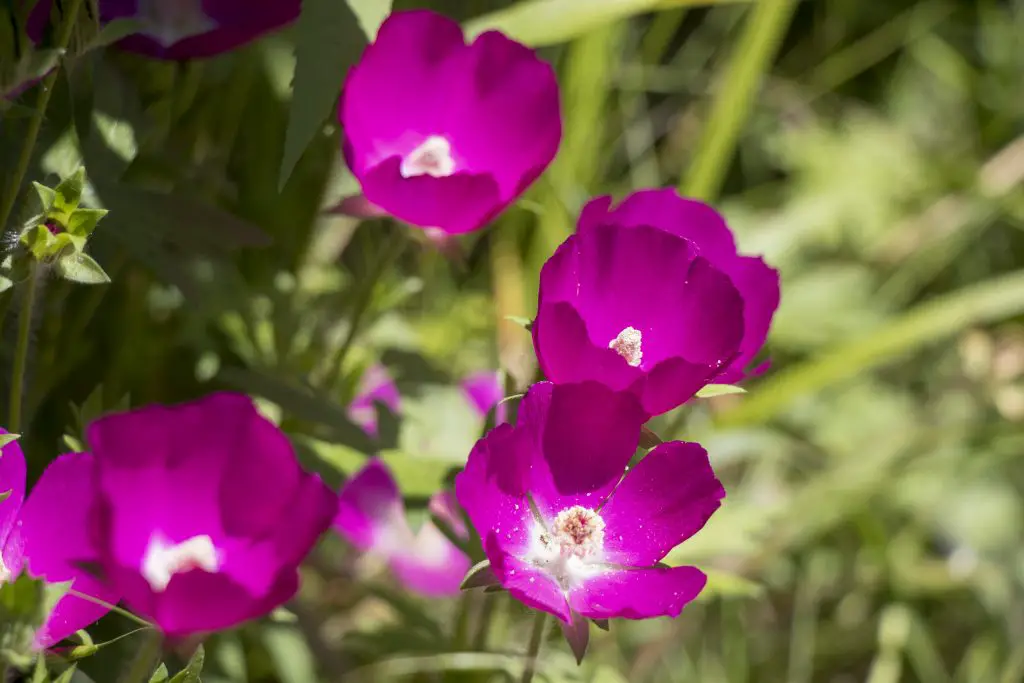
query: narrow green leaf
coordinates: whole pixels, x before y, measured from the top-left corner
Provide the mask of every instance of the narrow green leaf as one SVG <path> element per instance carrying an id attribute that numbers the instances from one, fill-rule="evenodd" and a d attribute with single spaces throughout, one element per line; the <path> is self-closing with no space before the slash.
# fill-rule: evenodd
<path id="1" fill-rule="evenodd" d="M 339 98 L 348 66 L 366 45 L 366 39 L 352 10 L 347 3 L 336 0 L 303 0 L 301 13 L 296 26 L 295 71 L 293 81 L 293 93 L 289 109 L 289 117 L 278 180 L 279 188 L 284 186 L 308 145 L 323 127 Z"/>
<path id="2" fill-rule="evenodd" d="M 508 315 L 504 317 L 505 319 L 517 324 L 529 331 L 532 327 L 533 322 L 528 318 L 520 316 Z"/>
<path id="3" fill-rule="evenodd" d="M 45 214 L 52 208 L 56 197 L 56 193 L 53 189 L 41 184 L 37 182 L 33 182 L 32 184 L 38 196 L 41 207 L 41 213 Z"/>
<path id="4" fill-rule="evenodd" d="M 151 677 L 149 683 L 167 683 L 169 679 L 169 673 L 165 664 L 161 663 Z"/>
<path id="5" fill-rule="evenodd" d="M 470 568 L 460 585 L 460 590 L 466 590 L 495 585 L 499 582 L 490 565 L 489 560 L 483 560 Z"/>
<path id="6" fill-rule="evenodd" d="M 641 431 L 639 446 L 645 449 L 651 449 L 663 443 L 663 440 L 654 432 L 644 425 Z"/>
<path id="7" fill-rule="evenodd" d="M 64 51 L 60 49 L 48 49 L 46 50 L 34 50 L 27 54 L 16 66 L 10 82 L 0 83 L 0 95 L 17 92 L 27 87 L 47 74 L 56 66 Z"/>
<path id="8" fill-rule="evenodd" d="M 59 275 L 67 280 L 81 284 L 102 284 L 111 282 L 109 277 L 98 263 L 87 254 L 79 252 L 66 255 L 57 260 L 56 269 Z"/>
<path id="9" fill-rule="evenodd" d="M 4 434 L 0 434 L 0 448 L 4 447 L 20 438 L 20 434 L 10 433 L 6 433 Z"/>
<path id="10" fill-rule="evenodd" d="M 53 681 L 53 683 L 70 683 L 75 678 L 77 670 L 77 666 L 73 665 L 68 668 L 57 677 Z"/>
<path id="11" fill-rule="evenodd" d="M 136 19 L 130 18 L 118 18 L 104 24 L 94 38 L 91 40 L 87 49 L 90 50 L 107 46 L 117 42 L 126 37 L 141 32 L 144 28 L 143 24 Z"/>
<path id="12" fill-rule="evenodd" d="M 7 491 L 0 492 L 0 503 L 4 502 L 7 498 L 9 498 L 12 493 L 12 490 L 5 490 Z"/>
<path id="13" fill-rule="evenodd" d="M 46 666 L 45 657 L 39 654 L 36 659 L 34 669 L 30 683 L 48 683 L 49 679 L 49 674 Z"/>
<path id="14" fill-rule="evenodd" d="M 698 391 L 696 395 L 699 398 L 706 398 L 725 395 L 739 394 L 746 393 L 746 389 L 736 385 L 720 384 L 709 384 Z"/>
<path id="15" fill-rule="evenodd" d="M 1024 270 L 1018 270 L 930 300 L 860 338 L 837 346 L 806 362 L 791 366 L 759 383 L 754 391 L 740 405 L 717 418 L 718 425 L 729 426 L 761 422 L 769 419 L 790 406 L 793 400 L 857 376 L 918 348 L 941 340 L 973 325 L 1004 319 L 1024 312 Z"/>
<path id="16" fill-rule="evenodd" d="M 620 21 L 629 17 L 671 7 L 695 7 L 722 4 L 747 2 L 751 0 L 586 0 L 528 0 L 481 16 L 464 23 L 467 35 L 474 36 L 489 30 L 496 30 L 530 46 L 539 47 L 567 42 L 609 23 Z"/>

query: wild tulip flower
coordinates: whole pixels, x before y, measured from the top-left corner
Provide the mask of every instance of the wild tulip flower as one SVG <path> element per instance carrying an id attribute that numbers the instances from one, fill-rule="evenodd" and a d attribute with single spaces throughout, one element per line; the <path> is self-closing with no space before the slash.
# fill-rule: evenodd
<path id="1" fill-rule="evenodd" d="M 672 549 L 701 529 L 724 497 L 724 490 L 711 469 L 706 452 L 696 443 L 669 442 L 657 446 L 622 478 L 637 446 L 645 413 L 632 395 L 594 383 L 559 385 L 544 382 L 533 385 L 520 404 L 517 425 L 499 425 L 475 446 L 455 483 L 457 498 L 481 537 L 494 579 L 514 597 L 529 606 L 553 614 L 565 624 L 576 624 L 579 616 L 595 619 L 675 616 L 704 589 L 706 577 L 698 568 L 654 566 Z"/>
<path id="2" fill-rule="evenodd" d="M 131 609 L 151 619 L 172 639 L 224 629 L 264 615 L 291 598 L 298 591 L 298 566 L 336 515 L 338 497 L 315 476 L 302 470 L 285 435 L 259 413 L 248 396 L 220 393 L 177 406 L 150 406 L 101 418 L 87 427 L 87 438 L 96 461 L 97 503 L 90 518 L 94 539 L 100 550 L 100 565 L 110 585 L 118 589 Z"/>
<path id="3" fill-rule="evenodd" d="M 29 575 L 54 583 L 71 582 L 70 590 L 110 603 L 119 601 L 116 593 L 80 567 L 80 563 L 95 561 L 97 555 L 90 544 L 85 514 L 92 504 L 94 493 L 92 486 L 93 460 L 91 455 L 80 453 L 62 454 L 48 466 L 26 499 L 26 462 L 17 441 L 2 447 L 0 458 L 0 493 L 10 492 L 0 504 L 0 583 L 13 579 L 27 569 Z M 68 592 L 57 603 L 43 626 L 35 635 L 35 646 L 41 649 L 49 647 L 90 625 L 108 612 L 107 608 Z M 0 434 L 8 433 L 0 428 Z"/>
<path id="4" fill-rule="evenodd" d="M 118 48 L 159 59 L 178 60 L 210 57 L 232 50 L 291 23 L 298 17 L 302 0 L 99 0 L 100 21 L 105 24 L 116 19 L 131 18 L 141 23 L 141 31 L 118 41 Z M 36 5 L 28 25 L 28 34 L 35 42 L 41 38 L 49 20 L 52 0 L 43 0 Z"/>
<path id="5" fill-rule="evenodd" d="M 373 365 L 366 370 L 360 380 L 360 387 L 354 399 L 348 406 L 346 411 L 349 418 L 354 423 L 361 427 L 366 434 L 374 438 L 378 436 L 378 415 L 377 402 L 382 403 L 393 413 L 398 413 L 401 409 L 401 397 L 396 384 L 386 369 L 380 365 Z"/>
<path id="6" fill-rule="evenodd" d="M 369 202 L 401 220 L 423 228 L 437 228 L 447 233 L 463 233 L 481 228 L 524 192 L 554 158 L 562 134 L 558 90 L 553 70 L 530 49 L 494 31 L 483 33 L 468 45 L 457 22 L 426 10 L 394 12 L 388 17 L 356 66 L 349 71 L 339 106 L 340 121 L 344 132 L 343 154 Z"/>
<path id="7" fill-rule="evenodd" d="M 577 229 L 541 268 L 538 311 L 531 330 L 539 363 L 548 380 L 558 383 L 572 383 L 591 380 L 636 395 L 648 415 L 658 415 L 681 405 L 706 384 L 714 380 L 738 359 L 744 337 L 744 299 L 730 278 L 703 255 L 697 243 L 656 226 L 661 216 L 652 214 L 648 225 L 624 224 L 598 213 L 592 203 L 584 210 Z"/>
<path id="8" fill-rule="evenodd" d="M 409 527 L 402 498 L 392 474 L 384 463 L 375 457 L 354 477 L 345 484 L 340 493 L 338 514 L 334 521 L 334 529 L 360 551 L 373 553 L 385 560 L 400 583 L 410 590 L 428 596 L 444 596 L 458 594 L 462 580 L 470 565 L 468 558 L 428 519 L 415 535 Z M 459 514 L 454 496 L 449 490 L 434 494 L 428 504 L 429 510 L 447 523 L 457 535 L 468 538 L 468 534 Z"/>
<path id="9" fill-rule="evenodd" d="M 739 255 L 733 235 L 724 218 L 707 204 L 680 196 L 673 188 L 640 190 L 629 195 L 614 208 L 611 197 L 603 196 L 591 200 L 581 212 L 580 225 L 610 224 L 627 227 L 651 226 L 689 240 L 696 246 L 700 256 L 707 259 L 714 267 L 727 275 L 742 297 L 744 304 L 744 333 L 737 356 L 714 381 L 718 383 L 734 383 L 747 377 L 746 370 L 763 346 L 780 299 L 779 273 L 759 257 Z"/>

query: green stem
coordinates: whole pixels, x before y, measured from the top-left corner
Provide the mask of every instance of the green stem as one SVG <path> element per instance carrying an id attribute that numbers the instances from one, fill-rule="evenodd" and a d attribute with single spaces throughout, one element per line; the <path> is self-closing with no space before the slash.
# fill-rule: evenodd
<path id="1" fill-rule="evenodd" d="M 401 234 L 387 238 L 390 243 L 382 246 L 367 275 L 359 298 L 356 302 L 343 343 L 338 348 L 330 360 L 322 386 L 328 389 L 336 383 L 342 372 L 344 363 L 373 301 L 373 295 L 382 276 L 389 266 L 396 262 L 405 247 L 407 238 L 405 234 Z"/>
<path id="2" fill-rule="evenodd" d="M 719 192 L 741 132 L 763 77 L 770 67 L 796 4 L 795 0 L 763 0 L 754 5 L 738 40 L 722 85 L 706 118 L 705 129 L 688 172 L 679 185 L 682 194 L 707 201 L 712 200 Z"/>
<path id="3" fill-rule="evenodd" d="M 523 673 L 520 679 L 521 683 L 530 683 L 533 679 L 536 668 L 537 661 L 545 630 L 547 621 L 547 613 L 537 609 L 532 630 Z"/>
<path id="4" fill-rule="evenodd" d="M 472 651 L 482 651 L 486 648 L 491 626 L 498 601 L 498 596 L 491 594 L 483 593 L 483 604 L 481 609 L 476 631 L 471 646 Z"/>
<path id="5" fill-rule="evenodd" d="M 37 139 L 54 86 L 60 70 L 58 66 L 43 78 L 37 97 L 35 109 L 25 134 L 17 164 L 7 187 L 0 200 L 0 233 L 5 229 L 29 166 Z M 65 50 L 68 46 L 83 0 L 70 0 L 62 17 L 57 34 L 56 48 Z"/>
<path id="6" fill-rule="evenodd" d="M 143 638 L 136 655 L 132 659 L 118 680 L 118 683 L 148 683 L 159 663 L 162 655 L 163 637 L 159 630 L 153 630 Z"/>
<path id="7" fill-rule="evenodd" d="M 29 275 L 19 314 L 17 338 L 13 362 L 12 377 L 9 399 L 9 418 L 7 428 L 14 433 L 18 433 L 21 425 L 25 373 L 26 369 L 33 311 L 40 275 L 37 262 L 33 260 L 29 268 Z"/>

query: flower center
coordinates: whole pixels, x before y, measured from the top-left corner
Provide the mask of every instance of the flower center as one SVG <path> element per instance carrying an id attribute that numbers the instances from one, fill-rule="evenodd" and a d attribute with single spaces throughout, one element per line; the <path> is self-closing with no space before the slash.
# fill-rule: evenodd
<path id="1" fill-rule="evenodd" d="M 164 47 L 169 47 L 186 38 L 202 34 L 217 28 L 217 24 L 204 12 L 202 0 L 139 0 L 136 19 L 145 27 L 144 33 Z"/>
<path id="2" fill-rule="evenodd" d="M 629 326 L 622 330 L 609 344 L 609 348 L 614 350 L 625 359 L 628 364 L 633 367 L 637 367 L 641 364 L 643 356 L 642 349 L 642 335 L 639 329 Z"/>
<path id="3" fill-rule="evenodd" d="M 402 160 L 400 167 L 400 172 L 403 178 L 407 178 L 425 175 L 429 175 L 433 177 L 446 177 L 452 175 L 455 170 L 455 162 L 451 155 L 451 145 L 444 137 L 434 135 L 429 137 Z"/>
<path id="4" fill-rule="evenodd" d="M 155 592 L 163 592 L 169 584 L 173 576 L 186 573 L 198 569 L 210 573 L 216 573 L 220 568 L 220 559 L 211 538 L 207 535 L 197 535 L 177 544 L 171 543 L 157 533 L 149 542 L 140 572 Z"/>
<path id="5" fill-rule="evenodd" d="M 602 560 L 605 529 L 605 523 L 598 513 L 590 509 L 577 505 L 561 510 L 548 530 L 541 528 L 536 531 L 525 561 L 545 571 L 567 591 L 583 580 L 602 571 L 600 564 Z"/>

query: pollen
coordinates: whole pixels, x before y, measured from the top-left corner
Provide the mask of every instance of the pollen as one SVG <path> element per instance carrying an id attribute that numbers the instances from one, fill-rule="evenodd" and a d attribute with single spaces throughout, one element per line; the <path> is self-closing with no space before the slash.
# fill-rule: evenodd
<path id="1" fill-rule="evenodd" d="M 583 559 L 597 554 L 603 549 L 605 524 L 602 518 L 593 510 L 576 505 L 560 512 L 554 521 L 550 535 L 550 543 L 557 545 L 562 554 L 574 556 Z"/>
<path id="2" fill-rule="evenodd" d="M 631 326 L 624 328 L 609 344 L 609 347 L 623 357 L 630 366 L 635 367 L 640 366 L 643 357 L 642 348 L 642 334 L 639 330 Z"/>
<path id="3" fill-rule="evenodd" d="M 451 144 L 443 137 L 434 135 L 429 137 L 403 159 L 400 166 L 400 172 L 403 178 L 407 178 L 428 175 L 436 178 L 451 176 L 455 170 L 455 162 L 451 154 Z"/>
<path id="4" fill-rule="evenodd" d="M 173 576 L 198 569 L 210 573 L 216 573 L 220 568 L 220 560 L 212 539 L 207 535 L 198 535 L 175 544 L 160 536 L 155 536 L 151 539 L 142 562 L 141 573 L 154 591 L 159 593 L 165 591 Z"/>

